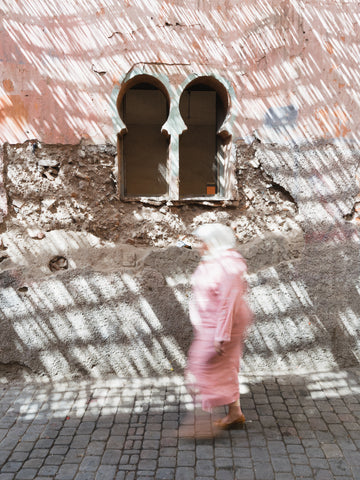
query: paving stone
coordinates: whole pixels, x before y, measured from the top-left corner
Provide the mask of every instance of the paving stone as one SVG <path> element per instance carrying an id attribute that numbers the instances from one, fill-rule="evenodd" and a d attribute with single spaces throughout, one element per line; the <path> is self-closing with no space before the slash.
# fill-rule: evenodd
<path id="1" fill-rule="evenodd" d="M 85 455 L 85 449 L 69 449 L 64 458 L 64 463 L 80 463 Z"/>
<path id="2" fill-rule="evenodd" d="M 82 471 L 77 473 L 74 480 L 95 480 L 96 474 L 96 472 L 86 472 Z"/>
<path id="3" fill-rule="evenodd" d="M 59 435 L 54 441 L 54 445 L 68 445 L 72 442 L 73 438 L 72 436 Z"/>
<path id="4" fill-rule="evenodd" d="M 213 476 L 215 471 L 214 465 L 213 461 L 209 460 L 197 460 L 196 465 L 196 475 L 199 476 Z"/>
<path id="5" fill-rule="evenodd" d="M 324 458 L 311 458 L 310 460 L 310 464 L 311 468 L 315 470 L 315 471 L 319 469 L 325 469 L 329 471 L 330 469 L 328 461 Z"/>
<path id="6" fill-rule="evenodd" d="M 89 471 L 89 472 L 97 470 L 100 464 L 101 458 L 100 456 L 84 456 L 80 464 L 79 469 L 81 471 Z"/>
<path id="7" fill-rule="evenodd" d="M 127 472 L 124 478 L 126 479 L 124 480 L 135 480 L 136 476 L 135 478 L 135 472 Z"/>
<path id="8" fill-rule="evenodd" d="M 326 432 L 324 432 L 316 431 L 316 436 L 319 442 L 322 443 L 334 443 L 334 437 L 332 433 L 328 431 Z"/>
<path id="9" fill-rule="evenodd" d="M 91 436 L 91 438 L 94 442 L 95 441 L 107 440 L 110 434 L 110 429 L 106 428 L 98 428 L 94 430 Z"/>
<path id="10" fill-rule="evenodd" d="M 36 469 L 31 469 L 23 468 L 16 474 L 15 479 L 16 480 L 32 480 L 35 478 L 36 478 L 38 470 Z"/>
<path id="11" fill-rule="evenodd" d="M 54 442 L 54 440 L 52 439 L 47 439 L 41 438 L 43 439 L 38 440 L 35 445 L 35 448 L 44 449 L 50 449 L 52 446 Z"/>
<path id="12" fill-rule="evenodd" d="M 175 480 L 194 480 L 195 475 L 195 471 L 194 468 L 188 467 L 179 467 L 176 469 Z"/>
<path id="13" fill-rule="evenodd" d="M 275 476 L 272 466 L 270 463 L 264 463 L 256 462 L 254 466 L 256 480 L 274 480 Z"/>
<path id="14" fill-rule="evenodd" d="M 254 435 L 249 435 L 249 443 L 251 446 L 252 447 L 265 447 L 267 444 L 266 440 L 263 436 L 262 434 L 258 434 Z M 259 429 L 262 430 L 262 429 L 263 428 Z"/>
<path id="15" fill-rule="evenodd" d="M 89 434 L 90 434 L 94 431 L 96 423 L 91 421 L 85 421 L 80 424 L 78 429 L 77 432 L 78 435 Z"/>
<path id="16" fill-rule="evenodd" d="M 18 471 L 19 471 L 23 464 L 24 463 L 20 462 L 9 461 L 2 467 L 1 472 L 4 473 L 14 473 Z"/>
<path id="17" fill-rule="evenodd" d="M 215 457 L 232 457 L 232 454 L 231 449 L 220 447 L 216 447 L 215 450 Z"/>
<path id="18" fill-rule="evenodd" d="M 275 472 L 291 472 L 292 468 L 291 463 L 288 457 L 286 456 L 271 456 L 271 461 Z"/>
<path id="19" fill-rule="evenodd" d="M 283 442 L 279 441 L 269 441 L 268 444 L 268 449 L 271 456 L 276 455 L 286 455 L 286 448 Z"/>
<path id="20" fill-rule="evenodd" d="M 59 467 L 57 466 L 46 465 L 46 466 L 41 467 L 39 471 L 38 472 L 38 476 L 41 477 L 48 476 L 53 478 L 59 469 Z"/>
<path id="21" fill-rule="evenodd" d="M 115 465 L 119 463 L 121 455 L 121 450 L 107 449 L 106 449 L 102 458 L 101 461 L 102 464 Z"/>
<path id="22" fill-rule="evenodd" d="M 143 436 L 145 440 L 153 439 L 158 440 L 161 438 L 161 431 L 153 430 L 147 430 L 144 434 L 142 430 L 140 434 L 139 435 Z M 131 434 L 135 435 L 138 435 L 138 433 L 137 433 L 139 429 L 136 429 L 132 434 L 130 431 L 130 436 Z M 165 425 L 164 428 L 167 428 Z M 177 426 L 177 422 L 175 425 Z"/>
<path id="23" fill-rule="evenodd" d="M 86 452 L 88 456 L 89 455 L 102 455 L 105 449 L 106 443 L 105 441 L 92 441 L 88 444 Z"/>
<path id="24" fill-rule="evenodd" d="M 269 453 L 266 448 L 260 447 L 253 447 L 250 449 L 251 453 L 251 457 L 253 458 L 254 462 L 270 462 L 270 457 Z"/>
<path id="25" fill-rule="evenodd" d="M 118 469 L 124 471 L 134 471 L 136 470 L 136 466 L 135 465 L 123 464 L 125 465 L 120 464 L 119 466 L 118 464 Z"/>
<path id="26" fill-rule="evenodd" d="M 329 461 L 330 468 L 334 475 L 351 475 L 351 468 L 346 463 L 344 459 L 343 458 L 339 458 L 337 459 L 331 459 L 327 460 Z"/>
<path id="27" fill-rule="evenodd" d="M 162 449 L 161 447 L 159 453 L 155 450 L 143 450 L 141 453 L 142 456 L 144 452 L 149 452 L 145 454 L 147 455 L 151 453 L 150 452 L 156 456 L 151 458 L 157 458 L 156 457 L 158 454 L 165 457 L 169 456 L 171 457 L 175 457 L 177 453 L 177 449 L 174 447 L 163 447 Z M 149 459 L 151 457 L 147 457 Z M 146 457 L 144 457 L 142 458 L 146 458 Z"/>
<path id="28" fill-rule="evenodd" d="M 71 448 L 86 448 L 89 443 L 90 439 L 90 435 L 83 434 L 81 435 L 75 435 L 72 439 L 71 444 Z"/>
<path id="29" fill-rule="evenodd" d="M 14 451 L 20 451 L 31 452 L 31 451 L 34 447 L 35 442 L 28 442 L 21 440 L 16 447 Z M 1 452 L 1 449 L 0 451 Z M 0 454 L 1 456 L 1 453 Z"/>
<path id="30" fill-rule="evenodd" d="M 44 464 L 49 465 L 60 465 L 63 463 L 64 457 L 63 455 L 51 455 L 51 454 L 45 458 L 44 463 Z"/>
<path id="31" fill-rule="evenodd" d="M 275 472 L 275 480 L 295 480 L 295 478 L 292 474 L 288 473 L 281 473 Z"/>
<path id="32" fill-rule="evenodd" d="M 324 453 L 322 449 L 320 447 L 318 448 L 310 447 L 305 449 L 305 452 L 309 459 L 310 458 L 322 458 L 324 457 Z"/>
<path id="33" fill-rule="evenodd" d="M 232 470 L 228 469 L 217 469 L 216 472 L 215 476 L 216 480 L 233 480 L 234 474 L 234 473 Z"/>
<path id="34" fill-rule="evenodd" d="M 50 450 L 50 454 L 53 455 L 65 455 L 69 449 L 69 446 L 67 445 L 57 445 L 59 446 L 55 446 Z"/>
<path id="35" fill-rule="evenodd" d="M 121 449 L 125 446 L 124 445 L 126 439 L 126 436 L 115 435 L 111 435 L 106 445 L 106 448 L 115 449 Z"/>
<path id="36" fill-rule="evenodd" d="M 175 477 L 175 469 L 173 468 L 158 468 L 155 473 L 155 479 L 158 480 L 173 480 Z"/>
<path id="37" fill-rule="evenodd" d="M 253 465 L 253 461 L 252 461 L 251 457 L 247 457 L 237 456 L 233 458 L 234 466 L 238 468 L 251 469 Z"/>
<path id="38" fill-rule="evenodd" d="M 24 468 L 35 468 L 37 469 L 41 467 L 44 462 L 44 459 L 40 458 L 30 458 L 30 459 L 25 461 L 23 465 Z"/>
<path id="39" fill-rule="evenodd" d="M 294 464 L 308 464 L 309 462 L 309 461 L 308 457 L 304 454 L 291 454 L 290 453 L 289 458 L 293 465 Z"/>
<path id="40" fill-rule="evenodd" d="M 172 468 L 176 466 L 176 456 L 171 456 L 173 457 L 168 456 L 164 457 L 160 456 L 159 458 L 158 456 L 158 467 L 167 468 Z"/>
<path id="41" fill-rule="evenodd" d="M 195 447 L 195 440 L 190 438 L 180 438 L 178 444 L 178 449 L 181 450 L 187 450 L 194 451 Z"/>
<path id="42" fill-rule="evenodd" d="M 214 458 L 214 449 L 212 445 L 197 445 L 196 448 L 196 458 L 199 459 L 210 459 Z"/>
<path id="43" fill-rule="evenodd" d="M 138 470 L 155 470 L 157 466 L 157 464 L 156 460 L 152 460 L 146 459 L 147 460 L 142 459 L 141 461 L 140 459 L 138 466 Z"/>
<path id="44" fill-rule="evenodd" d="M 5 437 L 0 443 L 0 451 L 6 450 L 10 450 L 10 451 L 14 449 L 18 442 L 18 440 L 17 438 L 13 438 Z"/>
<path id="45" fill-rule="evenodd" d="M 56 475 L 55 479 L 58 480 L 72 480 L 75 476 L 78 470 L 78 465 L 76 464 L 66 464 L 61 466 Z"/>
<path id="46" fill-rule="evenodd" d="M 251 469 L 239 469 L 241 470 L 236 470 L 235 475 L 235 480 L 255 480 L 255 474 L 253 470 Z M 288 480 L 290 479 L 285 479 Z"/>
<path id="47" fill-rule="evenodd" d="M 293 474 L 294 472 L 295 476 L 306 477 L 310 477 L 312 476 L 312 472 L 311 467 L 305 464 L 296 464 L 294 465 L 293 466 Z"/>
<path id="48" fill-rule="evenodd" d="M 173 447 L 178 445 L 178 440 L 177 438 L 167 437 L 162 437 L 160 443 L 161 447 Z"/>
<path id="49" fill-rule="evenodd" d="M 96 480 L 113 480 L 115 477 L 117 468 L 115 467 L 117 466 L 109 465 L 100 465 L 95 477 Z"/>
<path id="50" fill-rule="evenodd" d="M 343 454 L 340 448 L 335 444 L 323 444 L 321 447 L 324 453 L 325 457 L 329 459 L 330 458 L 342 457 L 344 455 Z"/>
<path id="51" fill-rule="evenodd" d="M 143 470 L 138 470 L 136 473 L 137 478 L 142 480 L 146 478 L 150 478 L 153 479 L 154 477 L 154 473 L 153 471 Z"/>
<path id="52" fill-rule="evenodd" d="M 233 461 L 232 457 L 215 457 L 215 465 L 217 469 L 222 468 L 232 468 L 233 466 Z"/>
<path id="53" fill-rule="evenodd" d="M 179 451 L 177 455 L 177 465 L 180 466 L 195 466 L 195 453 L 190 451 Z"/>
<path id="54" fill-rule="evenodd" d="M 160 446 L 160 442 L 157 440 L 144 440 L 142 444 L 143 448 L 146 449 L 154 449 L 158 450 Z M 175 443 L 176 445 L 176 440 Z M 172 440 L 171 438 L 170 440 Z"/>
<path id="55" fill-rule="evenodd" d="M 347 434 L 348 433 L 344 426 L 340 424 L 329 424 L 328 427 L 330 432 L 336 437 L 345 437 Z"/>
<path id="56" fill-rule="evenodd" d="M 315 476 L 314 479 L 317 480 L 334 480 L 334 477 L 333 473 L 328 470 L 319 470 L 315 472 Z"/>
<path id="57" fill-rule="evenodd" d="M 9 458 L 8 461 L 13 462 L 11 461 L 18 462 L 23 462 L 28 458 L 29 454 L 28 452 L 17 451 L 13 451 L 13 452 Z"/>
<path id="58" fill-rule="evenodd" d="M 303 454 L 305 451 L 303 446 L 301 445 L 288 445 L 287 448 L 287 452 L 290 454 Z"/>

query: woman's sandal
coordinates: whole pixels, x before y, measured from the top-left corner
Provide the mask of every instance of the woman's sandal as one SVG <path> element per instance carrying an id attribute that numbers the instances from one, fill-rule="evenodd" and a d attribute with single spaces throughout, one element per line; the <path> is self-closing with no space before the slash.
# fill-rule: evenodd
<path id="1" fill-rule="evenodd" d="M 242 413 L 239 417 L 234 420 L 230 421 L 226 420 L 226 417 L 222 419 L 218 420 L 214 422 L 214 426 L 219 429 L 226 430 L 224 429 L 229 429 L 235 426 L 239 426 L 244 424 L 246 420 L 244 415 Z"/>

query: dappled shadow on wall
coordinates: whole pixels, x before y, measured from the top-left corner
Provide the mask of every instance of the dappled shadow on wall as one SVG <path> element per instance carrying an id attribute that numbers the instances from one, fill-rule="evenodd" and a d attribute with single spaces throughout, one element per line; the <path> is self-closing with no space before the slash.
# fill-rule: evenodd
<path id="1" fill-rule="evenodd" d="M 354 252 L 358 242 L 349 243 L 339 252 L 339 245 L 323 245 L 310 257 L 303 257 L 290 262 L 283 262 L 274 267 L 266 268 L 249 276 L 250 299 L 255 315 L 255 323 L 247 340 L 243 364 L 244 372 L 265 372 L 271 370 L 275 372 L 290 371 L 299 372 L 331 369 L 359 364 L 360 358 L 359 332 L 360 300 L 360 285 L 358 271 L 358 261 Z M 324 249 L 332 260 L 324 261 Z M 349 272 L 348 276 L 341 274 L 341 270 Z M 339 272 L 338 276 L 334 275 L 334 270 Z"/>
<path id="2" fill-rule="evenodd" d="M 56 263 L 60 268 L 55 275 L 44 275 L 42 279 L 24 282 L 21 269 L 1 272 L 0 279 L 3 286 L 0 298 L 1 324 L 6 334 L 2 339 L 2 363 L 17 362 L 39 373 L 43 372 L 49 376 L 81 374 L 99 376 L 105 373 L 115 373 L 121 376 L 142 376 L 157 375 L 182 370 L 192 333 L 187 313 L 187 304 L 189 293 L 189 277 L 183 266 L 195 265 L 197 257 L 184 259 L 193 253 L 173 247 L 174 252 L 149 255 L 141 270 L 124 269 L 120 272 L 96 272 L 90 268 L 61 270 L 65 258 L 59 255 Z M 86 249 L 85 245 L 81 246 L 79 241 L 78 247 Z"/>
<path id="3" fill-rule="evenodd" d="M 186 249 L 171 247 L 167 249 L 151 252 L 136 269 L 113 269 L 109 272 L 96 271 L 89 267 L 61 270 L 66 263 L 60 254 L 57 259 L 59 270 L 40 279 L 24 282 L 22 268 L 3 271 L 0 275 L 2 289 L 0 296 L 1 330 L 6 333 L 1 338 L 1 362 L 22 364 L 37 373 L 42 373 L 51 378 L 62 376 L 87 375 L 98 377 L 109 374 L 127 377 L 149 377 L 183 372 L 187 351 L 192 335 L 187 309 L 190 292 L 190 275 L 198 261 L 198 256 Z M 275 266 L 267 266 L 249 275 L 250 301 L 255 314 L 255 322 L 247 338 L 243 367 L 244 372 L 259 372 L 327 369 L 357 363 L 360 357 L 357 340 L 359 309 L 359 278 L 354 268 L 345 282 L 342 275 L 337 281 L 331 270 L 348 270 L 353 263 L 353 243 L 345 245 L 321 245 L 317 262 L 315 255 L 282 262 Z M 333 262 L 324 263 L 320 254 L 324 247 Z M 78 248 L 89 251 L 88 245 L 78 242 Z"/>
<path id="4" fill-rule="evenodd" d="M 256 316 L 256 324 L 248 341 L 244 364 L 263 370 L 266 358 L 274 358 L 273 369 L 303 369 L 354 365 L 360 362 L 359 292 L 360 266 L 358 226 L 359 220 L 356 210 L 358 187 L 355 180 L 359 153 L 354 149 L 320 144 L 308 145 L 298 149 L 284 148 L 259 149 L 256 154 L 257 159 L 267 174 L 289 194 L 298 207 L 297 221 L 303 232 L 303 244 L 300 255 L 286 258 L 264 244 L 248 263 L 254 273 L 250 277 L 250 293 Z"/>
<path id="5" fill-rule="evenodd" d="M 109 122 L 112 83 L 136 64 L 164 65 L 164 70 L 182 72 L 184 68 L 197 65 L 200 75 L 210 68 L 226 69 L 229 81 L 249 93 L 237 101 L 240 114 L 236 127 L 243 136 L 251 134 L 255 128 L 264 127 L 264 136 L 284 138 L 295 142 L 300 138 L 339 138 L 351 136 L 352 114 L 349 107 L 357 96 L 357 71 L 353 64 L 357 57 L 353 29 L 358 20 L 351 4 L 303 5 L 291 0 L 281 6 L 276 1 L 230 2 L 225 9 L 219 2 L 209 5 L 201 1 L 197 9 L 175 2 L 146 1 L 118 2 L 107 0 L 100 4 L 69 1 L 63 6 L 31 0 L 23 4 L 3 5 L 4 61 L 11 73 L 19 65 L 19 80 L 11 74 L 2 83 L 0 119 L 5 141 L 16 143 L 31 138 L 53 137 L 55 142 L 77 142 L 80 136 L 91 139 L 109 138 L 112 134 Z M 44 118 L 32 114 L 44 107 L 43 98 L 47 100 Z M 26 86 L 19 87 L 21 77 L 27 78 Z M 322 83 L 325 71 L 330 81 Z"/>

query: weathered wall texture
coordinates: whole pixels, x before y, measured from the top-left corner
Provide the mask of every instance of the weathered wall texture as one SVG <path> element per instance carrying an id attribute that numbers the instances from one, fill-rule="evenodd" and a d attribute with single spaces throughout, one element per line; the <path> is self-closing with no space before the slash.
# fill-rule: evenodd
<path id="1" fill-rule="evenodd" d="M 285 136 L 289 139 L 350 138 L 357 140 L 359 121 L 358 110 L 359 100 L 357 60 L 359 52 L 359 5 L 355 0 L 302 1 L 290 0 L 203 1 L 199 0 L 132 1 L 93 0 L 83 4 L 74 0 L 61 7 L 55 2 L 11 0 L 2 4 L 2 18 L 0 56 L 2 65 L 0 91 L 0 142 L 18 143 L 35 138 L 47 143 L 77 144 L 81 139 L 103 144 L 115 138 L 114 126 L 118 121 L 112 95 L 122 80 L 134 69 L 157 70 L 167 77 L 174 92 L 192 74 L 217 74 L 227 79 L 234 89 L 235 137 L 246 138 L 256 130 L 262 137 L 283 142 Z"/>
<path id="2" fill-rule="evenodd" d="M 176 247 L 176 242 L 201 223 L 219 221 L 233 227 L 249 266 L 250 299 L 256 319 L 248 337 L 243 365 L 246 371 L 321 369 L 358 363 L 360 358 L 359 326 L 360 304 L 358 215 L 359 111 L 358 67 L 360 6 L 354 1 L 181 1 L 89 1 L 85 8 L 73 0 L 63 5 L 32 0 L 2 4 L 3 21 L 0 32 L 0 161 L 0 208 L 2 217 L 0 251 L 0 364 L 23 366 L 47 376 L 85 374 L 155 375 L 183 369 L 192 332 L 187 315 L 191 274 L 199 259 L 195 251 Z M 231 85 L 232 141 L 239 201 L 230 205 L 123 202 L 119 199 L 116 168 L 116 137 L 120 124 L 115 102 L 122 82 L 135 70 L 165 77 L 171 99 L 192 75 L 219 75 Z"/>

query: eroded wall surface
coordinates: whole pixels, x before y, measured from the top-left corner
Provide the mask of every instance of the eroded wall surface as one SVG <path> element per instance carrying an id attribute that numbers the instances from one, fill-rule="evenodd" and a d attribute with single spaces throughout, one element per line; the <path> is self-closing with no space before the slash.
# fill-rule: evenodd
<path id="1" fill-rule="evenodd" d="M 249 298 L 256 317 L 246 342 L 243 369 L 251 372 L 330 368 L 359 363 L 359 268 L 358 125 L 359 93 L 357 89 L 360 9 L 356 1 L 303 2 L 289 1 L 263 2 L 166 2 L 88 2 L 86 8 L 73 1 L 63 6 L 33 1 L 2 4 L 1 51 L 0 139 L 1 147 L 0 209 L 2 215 L 0 253 L 0 363 L 51 376 L 85 374 L 153 375 L 182 371 L 192 334 L 188 316 L 191 274 L 199 260 L 196 251 L 175 246 L 201 223 L 218 221 L 230 225 L 238 237 L 238 247 L 249 263 Z M 135 70 L 164 76 L 171 100 L 193 75 L 215 74 L 227 79 L 231 88 L 232 134 L 238 201 L 230 204 L 151 202 L 124 202 L 119 199 L 116 139 L 119 123 L 115 100 L 123 81 Z"/>

